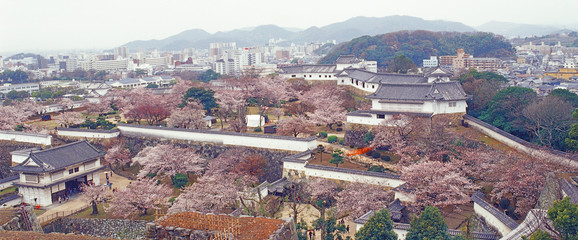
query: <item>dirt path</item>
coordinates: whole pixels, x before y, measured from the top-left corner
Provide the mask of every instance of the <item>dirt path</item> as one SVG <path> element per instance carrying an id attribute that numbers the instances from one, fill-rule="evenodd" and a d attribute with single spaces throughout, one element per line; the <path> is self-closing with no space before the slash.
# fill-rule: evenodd
<path id="1" fill-rule="evenodd" d="M 89 202 L 81 198 L 80 193 L 76 193 L 68 201 L 64 201 L 61 203 L 56 202 L 51 205 L 46 207 L 46 212 L 42 213 L 36 217 L 40 218 L 44 216 L 49 216 L 56 213 L 67 212 L 73 211 L 79 209 L 84 208 L 88 206 Z M 111 178 L 109 174 L 109 180 L 112 184 L 112 188 L 122 189 L 126 187 L 130 182 L 130 180 L 124 177 L 114 174 Z M 100 176 L 100 180 L 101 184 L 106 184 L 106 176 L 103 172 Z M 110 171 L 106 172 L 110 174 Z"/>
<path id="2" fill-rule="evenodd" d="M 321 240 L 321 231 L 316 231 L 312 228 L 312 224 L 314 220 L 320 217 L 319 211 L 309 204 L 300 204 L 298 209 L 302 209 L 298 216 L 298 221 L 304 220 L 308 225 L 315 233 L 314 240 Z M 353 240 L 355 235 L 356 225 L 351 221 L 345 221 L 345 226 L 349 225 L 350 231 L 349 233 L 341 234 L 344 239 L 349 235 Z M 292 210 L 289 204 L 284 204 L 283 209 L 279 213 L 281 218 L 292 218 Z"/>

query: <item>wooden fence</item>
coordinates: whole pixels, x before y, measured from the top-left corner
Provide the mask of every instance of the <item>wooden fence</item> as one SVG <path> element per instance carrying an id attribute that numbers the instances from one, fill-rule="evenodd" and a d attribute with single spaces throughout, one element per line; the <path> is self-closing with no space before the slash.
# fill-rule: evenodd
<path id="1" fill-rule="evenodd" d="M 79 208 L 78 208 L 71 210 L 61 211 L 53 213 L 48 215 L 44 214 L 38 217 L 38 220 L 41 225 L 49 223 L 54 220 L 60 218 L 69 216 L 75 214 L 84 210 L 90 207 L 90 204 L 86 204 Z"/>

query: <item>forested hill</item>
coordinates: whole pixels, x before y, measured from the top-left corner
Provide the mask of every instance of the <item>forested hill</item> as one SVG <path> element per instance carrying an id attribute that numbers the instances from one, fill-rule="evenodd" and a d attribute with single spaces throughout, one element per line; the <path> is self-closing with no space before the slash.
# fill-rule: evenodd
<path id="1" fill-rule="evenodd" d="M 427 59 L 431 56 L 452 55 L 456 54 L 457 49 L 464 48 L 466 53 L 472 54 L 476 57 L 497 57 L 501 58 L 514 56 L 514 50 L 512 46 L 504 37 L 490 33 L 477 32 L 473 33 L 441 32 L 419 31 L 402 31 L 373 36 L 363 36 L 335 46 L 326 56 L 319 61 L 320 64 L 330 64 L 334 63 L 338 56 L 348 54 L 354 55 L 359 58 L 378 62 L 378 67 L 386 67 L 387 63 L 392 60 L 395 56 L 403 54 L 408 57 L 418 66 L 422 65 L 422 60 Z"/>

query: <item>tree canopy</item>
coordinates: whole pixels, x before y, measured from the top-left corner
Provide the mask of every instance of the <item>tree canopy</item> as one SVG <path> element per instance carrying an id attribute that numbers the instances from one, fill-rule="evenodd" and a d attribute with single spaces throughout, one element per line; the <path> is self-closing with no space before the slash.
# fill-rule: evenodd
<path id="1" fill-rule="evenodd" d="M 376 212 L 364 225 L 355 235 L 356 240 L 393 240 L 397 239 L 397 234 L 393 230 L 393 223 L 390 217 L 389 213 L 385 208 Z"/>
<path id="2" fill-rule="evenodd" d="M 472 54 L 477 57 L 508 57 L 514 55 L 514 50 L 512 46 L 506 39 L 501 36 L 490 33 L 477 32 L 473 33 L 439 32 L 434 32 L 419 30 L 417 31 L 402 31 L 373 36 L 363 36 L 341 44 L 335 47 L 323 58 L 318 62 L 321 64 L 332 64 L 341 55 L 354 55 L 360 58 L 371 61 L 377 61 L 379 67 L 384 67 L 390 61 L 399 55 L 405 55 L 415 63 L 421 65 L 423 59 L 427 59 L 431 56 L 452 55 L 456 54 L 457 49 L 462 48 L 468 53 Z"/>
<path id="3" fill-rule="evenodd" d="M 553 206 L 548 210 L 548 218 L 553 221 L 554 226 L 556 230 L 560 232 L 562 239 L 578 239 L 578 204 L 572 204 L 569 197 L 567 197 L 562 200 L 554 202 Z"/>
<path id="4" fill-rule="evenodd" d="M 529 134 L 525 131 L 522 113 L 525 108 L 537 99 L 537 94 L 531 88 L 515 87 L 508 87 L 497 92 L 492 98 L 487 108 L 479 118 L 488 123 L 505 131 L 525 139 L 529 139 Z"/>
<path id="5" fill-rule="evenodd" d="M 203 109 L 210 113 L 212 108 L 214 108 L 218 107 L 216 100 L 214 97 L 215 92 L 213 90 L 201 88 L 199 87 L 193 87 L 189 89 L 188 89 L 183 98 L 183 104 L 181 105 L 186 105 L 187 101 L 191 98 L 199 100 L 202 104 L 203 105 Z"/>
<path id="6" fill-rule="evenodd" d="M 221 78 L 221 74 L 215 72 L 211 69 L 209 69 L 198 76 L 198 80 L 202 81 L 203 82 L 209 82 L 209 81 L 218 79 L 220 76 Z"/>
<path id="7" fill-rule="evenodd" d="M 406 237 L 407 240 L 411 240 L 434 239 L 438 240 L 452 239 L 447 232 L 447 225 L 444 220 L 439 210 L 435 207 L 427 206 L 417 218 L 415 218 L 411 221 L 407 236 Z"/>

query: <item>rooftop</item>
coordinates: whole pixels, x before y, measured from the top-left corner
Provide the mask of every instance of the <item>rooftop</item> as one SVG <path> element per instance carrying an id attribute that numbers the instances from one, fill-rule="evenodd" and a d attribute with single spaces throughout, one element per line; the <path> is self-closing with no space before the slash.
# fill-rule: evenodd
<path id="1" fill-rule="evenodd" d="M 467 100 L 467 95 L 462 88 L 459 82 L 452 81 L 452 82 L 417 83 L 413 84 L 397 84 L 381 83 L 376 92 L 365 96 L 371 99 L 394 100 L 424 101 L 433 100 L 444 100 L 448 101 L 457 100 Z"/>
<path id="2" fill-rule="evenodd" d="M 105 152 L 99 150 L 86 141 L 80 141 L 56 147 L 40 151 L 31 152 L 29 158 L 11 169 L 15 171 L 28 172 L 49 172 L 65 168 L 65 167 L 93 160 L 105 155 Z M 27 164 L 32 161 L 38 166 Z"/>
<path id="3" fill-rule="evenodd" d="M 236 217 L 228 215 L 219 215 L 205 214 L 194 212 L 183 212 L 178 214 L 168 215 L 165 220 L 160 220 L 157 224 L 166 227 L 179 227 L 184 229 L 218 231 L 223 230 L 223 228 L 219 227 L 219 223 L 224 226 L 224 225 L 231 226 L 238 223 L 238 231 L 239 235 L 234 239 L 245 239 L 250 240 L 267 239 L 285 224 L 284 220 L 259 217 Z M 214 224 L 205 224 L 209 222 Z"/>

